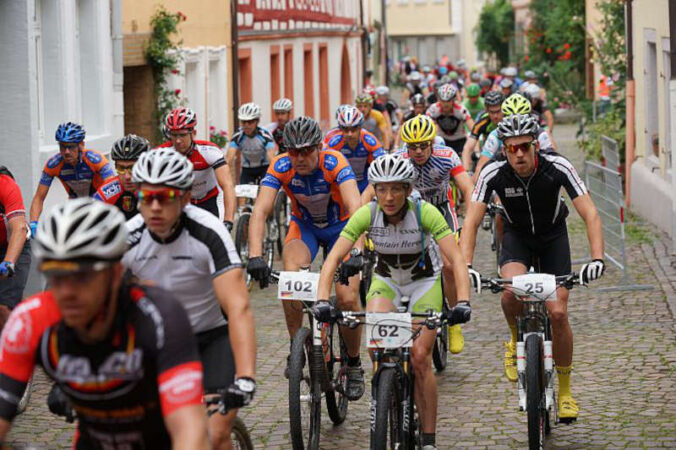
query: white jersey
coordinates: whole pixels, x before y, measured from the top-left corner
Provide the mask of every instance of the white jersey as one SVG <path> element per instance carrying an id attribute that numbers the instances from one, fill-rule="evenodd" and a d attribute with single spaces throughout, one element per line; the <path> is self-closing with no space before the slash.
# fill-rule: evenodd
<path id="1" fill-rule="evenodd" d="M 130 248 L 122 259 L 124 266 L 140 279 L 150 281 L 172 293 L 184 307 L 187 313 L 194 333 L 206 331 L 227 324 L 214 292 L 212 279 L 225 272 L 242 266 L 241 262 L 229 233 L 222 222 L 211 213 L 193 205 L 187 205 L 184 209 L 179 226 L 172 236 L 163 240 L 151 233 L 145 224 L 142 215 L 138 214 L 126 223 L 130 234 L 129 242 Z"/>

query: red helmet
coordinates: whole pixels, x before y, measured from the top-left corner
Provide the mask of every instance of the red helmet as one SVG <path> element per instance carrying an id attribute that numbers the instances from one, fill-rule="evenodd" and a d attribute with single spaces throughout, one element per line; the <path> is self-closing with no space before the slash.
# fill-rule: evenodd
<path id="1" fill-rule="evenodd" d="M 185 129 L 194 129 L 196 125 L 196 114 L 191 108 L 180 107 L 173 110 L 166 116 L 165 123 L 165 129 L 167 132 Z"/>

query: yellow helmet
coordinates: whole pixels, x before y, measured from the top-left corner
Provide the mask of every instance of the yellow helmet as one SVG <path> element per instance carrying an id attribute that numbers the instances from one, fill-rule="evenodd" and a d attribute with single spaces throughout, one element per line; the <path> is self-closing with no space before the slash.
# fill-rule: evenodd
<path id="1" fill-rule="evenodd" d="M 520 94 L 516 93 L 511 95 L 503 102 L 501 107 L 502 111 L 505 116 L 509 116 L 515 114 L 531 114 L 531 102 L 527 98 Z"/>
<path id="2" fill-rule="evenodd" d="M 436 132 L 436 126 L 433 120 L 429 117 L 425 115 L 419 115 L 405 122 L 401 129 L 401 136 L 403 141 L 407 143 L 418 143 L 435 140 Z"/>

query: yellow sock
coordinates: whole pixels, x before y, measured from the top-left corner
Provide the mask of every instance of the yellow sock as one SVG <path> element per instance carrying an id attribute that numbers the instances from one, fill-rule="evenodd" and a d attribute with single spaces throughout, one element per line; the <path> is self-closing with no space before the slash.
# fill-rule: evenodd
<path id="1" fill-rule="evenodd" d="M 516 344 L 517 338 L 517 326 L 515 325 L 510 325 L 512 324 L 509 325 L 511 336 L 511 342 L 512 344 Z"/>
<path id="2" fill-rule="evenodd" d="M 570 377 L 572 370 L 572 365 L 566 366 L 560 366 L 556 365 L 556 370 L 559 382 L 559 398 L 566 396 L 571 396 L 570 381 Z"/>

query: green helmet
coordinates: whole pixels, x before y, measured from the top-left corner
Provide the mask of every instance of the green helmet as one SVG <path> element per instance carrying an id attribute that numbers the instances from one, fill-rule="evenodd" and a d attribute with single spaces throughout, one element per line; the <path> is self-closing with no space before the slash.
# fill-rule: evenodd
<path id="1" fill-rule="evenodd" d="M 457 72 L 455 71 L 451 71 L 449 74 L 449 78 L 452 80 L 458 79 L 459 76 Z"/>
<path id="2" fill-rule="evenodd" d="M 467 96 L 470 97 L 475 97 L 479 96 L 480 92 L 480 88 L 478 84 L 470 84 L 466 89 Z"/>
<path id="3" fill-rule="evenodd" d="M 505 116 L 509 116 L 515 114 L 530 114 L 531 110 L 531 103 L 527 98 L 520 94 L 511 94 L 502 104 L 502 111 Z"/>

